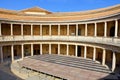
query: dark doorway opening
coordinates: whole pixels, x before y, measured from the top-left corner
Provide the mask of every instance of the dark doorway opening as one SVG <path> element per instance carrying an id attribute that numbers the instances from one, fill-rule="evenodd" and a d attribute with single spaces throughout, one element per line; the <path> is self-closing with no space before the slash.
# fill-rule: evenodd
<path id="1" fill-rule="evenodd" d="M 110 32 L 110 37 L 114 37 L 115 33 L 115 27 L 111 27 Z"/>
<path id="2" fill-rule="evenodd" d="M 14 56 L 17 56 L 17 50 L 14 50 Z"/>
<path id="3" fill-rule="evenodd" d="M 78 36 L 81 36 L 81 29 L 78 29 Z"/>
<path id="4" fill-rule="evenodd" d="M 81 46 L 78 46 L 78 51 L 77 54 L 79 58 L 81 55 Z"/>
<path id="5" fill-rule="evenodd" d="M 36 50 L 38 49 L 34 50 L 34 55 L 40 55 L 40 50 Z"/>

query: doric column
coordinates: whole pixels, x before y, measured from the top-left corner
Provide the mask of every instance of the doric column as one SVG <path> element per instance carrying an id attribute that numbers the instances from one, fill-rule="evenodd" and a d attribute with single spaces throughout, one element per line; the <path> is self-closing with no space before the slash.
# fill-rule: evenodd
<path id="1" fill-rule="evenodd" d="M 84 58 L 85 60 L 87 56 L 87 52 L 86 54 L 87 50 L 86 52 L 87 48 L 88 47 L 84 46 Z"/>
<path id="2" fill-rule="evenodd" d="M 21 47 L 22 57 L 22 61 L 24 57 L 24 45 L 22 43 Z"/>
<path id="3" fill-rule="evenodd" d="M 49 34 L 51 37 L 51 23 L 49 26 Z"/>
<path id="4" fill-rule="evenodd" d="M 21 24 L 21 34 L 23 37 L 23 24 Z"/>
<path id="5" fill-rule="evenodd" d="M 40 34 L 42 37 L 42 23 L 40 26 Z"/>
<path id="6" fill-rule="evenodd" d="M 96 47 L 93 47 L 93 61 L 96 61 Z"/>
<path id="7" fill-rule="evenodd" d="M 94 35 L 96 38 L 97 34 L 97 23 L 95 23 Z"/>
<path id="8" fill-rule="evenodd" d="M 85 25 L 85 35 L 86 37 L 88 32 L 87 27 L 87 22 Z"/>
<path id="9" fill-rule="evenodd" d="M 60 55 L 60 44 L 58 44 L 58 55 Z"/>
<path id="10" fill-rule="evenodd" d="M 11 37 L 13 34 L 13 24 L 11 22 L 10 26 L 11 24 L 10 29 L 11 27 Z"/>
<path id="11" fill-rule="evenodd" d="M 0 37 L 2 35 L 1 32 L 1 22 L 0 25 Z"/>
<path id="12" fill-rule="evenodd" d="M 69 36 L 69 24 L 67 24 L 67 36 Z"/>
<path id="13" fill-rule="evenodd" d="M 69 54 L 69 45 L 67 43 L 67 57 Z"/>
<path id="14" fill-rule="evenodd" d="M 113 73 L 116 67 L 116 54 L 117 53 L 113 52 L 112 64 L 112 71 Z"/>
<path id="15" fill-rule="evenodd" d="M 78 36 L 78 24 L 76 24 L 76 36 Z"/>
<path id="16" fill-rule="evenodd" d="M 42 44 L 40 44 L 40 52 L 42 56 Z"/>
<path id="17" fill-rule="evenodd" d="M 117 36 L 118 32 L 118 20 L 115 20 L 115 37 L 118 37 L 118 34 Z"/>
<path id="18" fill-rule="evenodd" d="M 31 56 L 33 56 L 33 44 L 31 44 Z"/>
<path id="19" fill-rule="evenodd" d="M 0 46 L 0 51 L 1 59 L 1 63 L 3 63 L 3 53 L 2 46 Z"/>
<path id="20" fill-rule="evenodd" d="M 31 36 L 33 36 L 33 24 L 31 24 Z"/>
<path id="21" fill-rule="evenodd" d="M 102 65 L 105 66 L 106 55 L 106 51 L 107 50 L 103 49 L 102 61 Z"/>
<path id="22" fill-rule="evenodd" d="M 76 58 L 78 55 L 77 54 L 78 50 L 78 46 L 76 44 L 75 46 L 75 54 Z"/>
<path id="23" fill-rule="evenodd" d="M 58 36 L 60 36 L 60 24 L 58 24 Z"/>
<path id="24" fill-rule="evenodd" d="M 11 51 L 12 63 L 14 60 L 14 49 L 13 51 L 14 47 L 15 46 L 11 45 Z"/>
<path id="25" fill-rule="evenodd" d="M 49 54 L 51 54 L 51 44 L 49 44 Z"/>
<path id="26" fill-rule="evenodd" d="M 105 22 L 104 25 L 104 37 L 107 37 L 107 22 Z"/>

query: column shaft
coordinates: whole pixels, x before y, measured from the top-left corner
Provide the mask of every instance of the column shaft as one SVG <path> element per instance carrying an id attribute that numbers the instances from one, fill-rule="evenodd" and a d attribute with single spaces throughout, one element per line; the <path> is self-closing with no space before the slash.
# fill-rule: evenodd
<path id="1" fill-rule="evenodd" d="M 49 26 L 49 34 L 51 37 L 51 23 Z"/>
<path id="2" fill-rule="evenodd" d="M 102 65 L 105 66 L 106 55 L 106 51 L 107 50 L 103 49 L 103 53 L 102 60 Z"/>
<path id="3" fill-rule="evenodd" d="M 11 30 L 11 37 L 13 34 L 13 24 L 9 24 L 12 26 L 10 26 Z"/>
<path id="4" fill-rule="evenodd" d="M 67 43 L 67 57 L 69 54 L 69 45 Z"/>
<path id="5" fill-rule="evenodd" d="M 14 49 L 13 51 L 14 48 L 13 47 L 15 46 L 11 45 L 11 51 L 12 63 L 14 60 Z"/>
<path id="6" fill-rule="evenodd" d="M 69 36 L 69 24 L 67 24 L 67 36 Z"/>
<path id="7" fill-rule="evenodd" d="M 31 44 L 31 56 L 33 56 L 33 44 Z"/>
<path id="8" fill-rule="evenodd" d="M 42 25 L 40 25 L 40 34 L 42 37 Z"/>
<path id="9" fill-rule="evenodd" d="M 76 58 L 78 55 L 77 54 L 78 50 L 78 46 L 76 44 L 75 46 L 75 54 Z"/>
<path id="10" fill-rule="evenodd" d="M 51 54 L 51 44 L 49 44 L 49 54 Z"/>
<path id="11" fill-rule="evenodd" d="M 40 52 L 42 56 L 42 44 L 40 44 Z"/>
<path id="12" fill-rule="evenodd" d="M 87 48 L 88 47 L 84 46 L 84 59 L 86 59 L 87 55 L 87 50 L 86 52 Z"/>
<path id="13" fill-rule="evenodd" d="M 115 23 L 115 37 L 118 37 L 118 34 L 117 36 L 118 32 L 118 20 L 116 20 Z"/>
<path id="14" fill-rule="evenodd" d="M 23 24 L 21 24 L 21 34 L 23 37 Z"/>
<path id="15" fill-rule="evenodd" d="M 93 47 L 93 61 L 96 61 L 96 49 L 97 48 Z"/>
<path id="16" fill-rule="evenodd" d="M 60 23 L 58 26 L 58 36 L 60 36 Z"/>
<path id="17" fill-rule="evenodd" d="M 2 64 L 3 62 L 3 50 L 1 45 L 0 49 L 1 61 Z"/>
<path id="18" fill-rule="evenodd" d="M 60 44 L 58 44 L 58 55 L 60 55 Z"/>
<path id="19" fill-rule="evenodd" d="M 88 32 L 87 28 L 87 24 L 85 24 L 85 35 L 86 37 Z"/>
<path id="20" fill-rule="evenodd" d="M 107 22 L 105 22 L 104 27 L 104 37 L 107 37 Z"/>
<path id="21" fill-rule="evenodd" d="M 33 36 L 33 24 L 31 24 L 31 36 Z"/>
<path id="22" fill-rule="evenodd" d="M 22 51 L 21 49 L 22 53 L 22 61 L 24 57 L 24 45 L 22 43 L 21 47 Z"/>
<path id="23" fill-rule="evenodd" d="M 116 55 L 114 51 L 113 53 L 112 64 L 112 71 L 113 73 L 116 67 Z"/>
<path id="24" fill-rule="evenodd" d="M 97 34 L 97 23 L 95 23 L 95 28 L 94 35 L 96 38 Z"/>
<path id="25" fill-rule="evenodd" d="M 76 24 L 76 36 L 78 36 L 78 24 Z"/>

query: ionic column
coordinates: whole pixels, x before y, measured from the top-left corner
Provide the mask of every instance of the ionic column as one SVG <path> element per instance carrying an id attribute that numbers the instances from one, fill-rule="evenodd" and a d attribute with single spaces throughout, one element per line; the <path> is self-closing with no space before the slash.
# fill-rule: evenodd
<path id="1" fill-rule="evenodd" d="M 93 61 L 96 61 L 96 49 L 97 48 L 93 47 Z"/>
<path id="2" fill-rule="evenodd" d="M 67 36 L 69 36 L 69 24 L 67 24 Z"/>
<path id="3" fill-rule="evenodd" d="M 86 37 L 88 32 L 87 27 L 87 22 L 85 25 L 85 35 Z"/>
<path id="4" fill-rule="evenodd" d="M 69 45 L 67 43 L 67 57 L 69 54 Z"/>
<path id="5" fill-rule="evenodd" d="M 104 27 L 104 37 L 107 37 L 107 22 L 105 22 Z"/>
<path id="6" fill-rule="evenodd" d="M 60 55 L 60 44 L 58 44 L 58 55 Z"/>
<path id="7" fill-rule="evenodd" d="M 23 24 L 21 24 L 21 34 L 23 37 Z"/>
<path id="8" fill-rule="evenodd" d="M 78 36 L 78 24 L 76 24 L 76 36 Z"/>
<path id="9" fill-rule="evenodd" d="M 40 34 L 42 37 L 42 23 L 40 26 Z"/>
<path id="10" fill-rule="evenodd" d="M 60 36 L 60 23 L 58 26 L 58 36 Z"/>
<path id="11" fill-rule="evenodd" d="M 113 73 L 116 67 L 116 55 L 114 51 L 113 53 L 112 64 L 112 71 Z"/>
<path id="12" fill-rule="evenodd" d="M 49 44 L 49 54 L 51 54 L 51 44 Z"/>
<path id="13" fill-rule="evenodd" d="M 11 45 L 11 51 L 12 63 L 14 60 L 14 49 L 13 51 L 14 48 L 13 47 L 15 46 Z"/>
<path id="14" fill-rule="evenodd" d="M 118 20 L 115 20 L 115 37 L 118 37 L 118 34 L 117 36 L 118 32 Z"/>
<path id="15" fill-rule="evenodd" d="M 86 52 L 87 48 L 88 47 L 84 46 L 84 58 L 85 60 L 87 56 L 87 52 L 86 54 L 87 50 Z"/>
<path id="16" fill-rule="evenodd" d="M 1 22 L 0 24 L 0 37 L 1 35 Z"/>
<path id="17" fill-rule="evenodd" d="M 33 56 L 33 44 L 31 44 L 31 56 Z"/>
<path id="18" fill-rule="evenodd" d="M 33 24 L 31 24 L 31 36 L 33 36 Z"/>
<path id="19" fill-rule="evenodd" d="M 13 24 L 11 22 L 10 26 L 11 25 L 10 29 L 11 27 L 11 37 L 13 34 Z"/>
<path id="20" fill-rule="evenodd" d="M 40 52 L 42 56 L 42 44 L 40 44 Z"/>
<path id="21" fill-rule="evenodd" d="M 0 51 L 1 59 L 1 63 L 3 63 L 3 53 L 2 46 L 0 46 Z"/>
<path id="22" fill-rule="evenodd" d="M 49 34 L 51 37 L 51 23 L 49 26 Z"/>
<path id="23" fill-rule="evenodd" d="M 102 61 L 102 65 L 105 66 L 106 55 L 106 51 L 107 50 L 103 49 Z"/>
<path id="24" fill-rule="evenodd" d="M 79 46 L 75 45 L 75 55 L 77 58 L 78 54 L 77 56 L 78 47 Z"/>
<path id="25" fill-rule="evenodd" d="M 22 43 L 21 47 L 22 57 L 22 61 L 24 57 L 24 45 Z"/>
<path id="26" fill-rule="evenodd" d="M 94 34 L 95 38 L 97 35 L 97 23 L 95 23 L 95 27 Z"/>

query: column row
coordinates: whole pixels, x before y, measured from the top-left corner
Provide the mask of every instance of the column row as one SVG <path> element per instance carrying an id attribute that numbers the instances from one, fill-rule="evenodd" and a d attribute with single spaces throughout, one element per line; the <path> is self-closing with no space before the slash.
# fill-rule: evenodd
<path id="1" fill-rule="evenodd" d="M 68 24 L 64 25 L 58 24 L 57 26 L 56 24 L 57 28 L 56 30 L 55 25 L 50 24 L 46 25 L 41 25 L 43 24 L 39 25 L 37 25 L 35 26 L 39 26 L 40 27 L 35 29 L 37 30 L 40 29 L 39 32 L 40 32 L 39 35 L 42 35 L 46 33 L 47 34 L 50 36 L 52 35 L 52 32 L 57 32 L 58 37 L 59 36 L 63 34 L 65 34 L 67 35 L 66 36 L 74 35 L 79 36 L 80 36 L 84 34 L 84 36 L 87 36 L 92 35 L 96 37 L 97 36 L 103 33 L 98 32 L 98 30 L 102 30 L 103 29 L 98 29 L 101 27 L 97 24 L 99 23 L 94 22 L 96 23 L 85 23 L 83 28 L 82 24 Z M 120 24 L 118 24 L 118 20 L 113 21 L 116 23 L 111 22 L 108 26 L 108 22 L 104 22 L 104 37 L 107 37 L 108 33 L 111 37 L 111 33 L 112 34 L 114 34 L 112 37 L 115 36 L 113 37 L 118 37 L 118 32 L 120 32 L 118 27 Z M 20 27 L 21 31 L 21 35 L 24 35 L 24 33 L 28 32 L 26 31 L 30 32 L 30 34 L 32 37 L 34 32 L 35 34 L 34 28 L 35 24 L 34 26 L 33 24 L 28 25 L 24 24 L 21 24 L 21 29 Z M 13 27 L 16 26 L 16 29 L 17 29 L 17 26 L 19 25 L 13 25 L 15 24 L 11 23 L 10 26 L 7 24 L 0 23 L 0 37 L 3 33 L 4 34 L 6 33 L 1 30 L 5 30 L 4 27 L 8 27 L 6 26 L 10 27 L 10 35 L 13 35 L 14 29 Z M 115 28 L 113 32 L 109 30 L 107 29 L 112 27 L 108 27 L 109 25 L 112 26 L 116 27 Z M 27 26 L 31 26 L 30 27 L 30 31 L 28 31 L 29 29 L 27 29 Z M 20 31 L 18 30 L 16 30 L 16 31 Z M 65 33 L 65 29 L 66 31 L 66 33 Z M 26 27 L 25 29 L 23 28 Z M 93 30 L 92 28 L 93 26 Z M 44 28 L 44 32 L 43 30 Z M 109 33 L 107 32 L 109 31 Z M 66 29 L 65 28 L 66 26 Z M 1 29 L 2 28 L 4 29 Z"/>
<path id="2" fill-rule="evenodd" d="M 38 48 L 39 54 L 43 54 L 43 50 L 44 51 L 46 50 L 42 48 L 45 48 L 45 44 L 37 44 L 37 46 L 35 46 L 36 48 L 37 50 Z M 16 52 L 17 49 L 17 47 L 15 51 L 14 47 L 15 48 L 14 46 L 16 45 L 11 45 L 11 60 L 14 61 L 15 60 L 15 56 L 17 51 Z M 102 58 L 101 56 L 102 60 L 101 63 L 104 67 L 105 66 L 106 60 L 106 50 L 104 49 L 102 49 L 103 53 L 102 51 Z M 116 66 L 116 54 L 114 51 L 112 57 L 113 57 L 112 60 L 112 71 L 114 71 Z M 21 47 L 21 52 L 20 50 L 21 54 L 21 55 L 22 60 L 25 56 L 25 52 L 28 52 L 24 49 L 29 49 L 25 47 L 25 44 L 22 44 Z M 74 50 L 75 54 L 74 56 L 76 57 L 79 57 L 79 45 L 74 45 L 75 47 L 74 46 L 75 50 L 74 48 L 75 52 Z M 60 46 L 63 44 L 56 44 L 57 46 L 56 50 L 57 48 L 57 54 L 60 55 L 61 55 L 62 51 L 61 53 L 61 47 L 62 49 L 65 47 L 63 45 L 63 48 Z M 3 51 L 3 47 L 1 45 L 0 50 L 1 62 L 3 62 L 4 61 L 3 56 L 4 55 Z M 93 47 L 93 58 L 92 56 L 93 61 L 96 61 L 96 52 L 97 54 L 96 50 L 97 52 L 96 47 Z M 88 52 L 87 54 L 88 49 L 87 46 L 82 47 L 84 48 L 84 55 L 83 56 L 85 60 L 87 57 Z M 33 56 L 35 51 L 34 47 L 34 44 L 30 44 L 31 47 L 30 48 L 31 55 L 28 56 Z M 66 47 L 66 55 L 69 56 L 70 54 L 70 49 L 71 49 L 69 44 L 67 44 Z M 49 46 L 48 50 L 48 54 L 52 54 L 52 48 L 53 50 L 52 45 L 54 44 L 48 44 L 48 48 Z M 97 55 L 100 54 L 99 52 Z M 40 47 L 37 47 L 38 46 Z"/>

